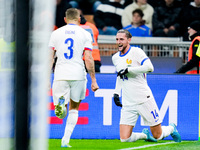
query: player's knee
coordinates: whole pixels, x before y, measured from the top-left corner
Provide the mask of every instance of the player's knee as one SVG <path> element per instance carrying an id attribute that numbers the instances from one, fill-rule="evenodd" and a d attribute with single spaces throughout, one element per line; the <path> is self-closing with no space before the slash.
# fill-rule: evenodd
<path id="1" fill-rule="evenodd" d="M 127 142 L 127 139 L 120 139 L 121 142 Z"/>
<path id="2" fill-rule="evenodd" d="M 128 138 L 122 138 L 124 139 L 120 138 L 121 143 L 122 142 L 130 142 L 130 137 Z"/>

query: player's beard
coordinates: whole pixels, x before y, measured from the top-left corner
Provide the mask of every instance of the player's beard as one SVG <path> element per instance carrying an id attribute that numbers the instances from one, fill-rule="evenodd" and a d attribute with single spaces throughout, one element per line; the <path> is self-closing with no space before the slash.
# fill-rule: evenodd
<path id="1" fill-rule="evenodd" d="M 124 53 L 125 49 L 126 51 L 127 46 L 127 45 L 122 47 L 124 48 L 120 51 L 123 53 Z"/>

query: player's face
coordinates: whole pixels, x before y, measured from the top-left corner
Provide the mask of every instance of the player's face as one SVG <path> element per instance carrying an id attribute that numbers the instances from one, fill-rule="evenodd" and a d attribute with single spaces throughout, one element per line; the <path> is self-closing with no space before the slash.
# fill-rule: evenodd
<path id="1" fill-rule="evenodd" d="M 117 33 L 116 38 L 116 42 L 118 46 L 118 50 L 122 52 L 122 53 L 126 53 L 127 49 L 128 51 L 130 40 L 132 39 L 127 39 L 126 35 L 124 34 L 126 33 Z"/>

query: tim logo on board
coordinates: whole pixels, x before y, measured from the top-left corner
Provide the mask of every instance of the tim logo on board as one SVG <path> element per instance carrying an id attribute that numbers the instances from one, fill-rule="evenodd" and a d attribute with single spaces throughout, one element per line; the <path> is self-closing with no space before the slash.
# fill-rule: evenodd
<path id="1" fill-rule="evenodd" d="M 176 124 L 179 132 L 183 140 L 198 140 L 199 118 L 199 76 L 191 75 L 160 75 L 149 74 L 147 77 L 148 83 L 152 91 L 160 111 L 161 119 L 163 119 L 162 125 L 167 125 L 172 122 Z M 82 101 L 79 113 L 79 119 L 77 124 L 72 135 L 72 138 L 81 139 L 119 139 L 119 129 L 120 113 L 121 107 L 118 107 L 114 104 L 113 97 L 116 79 L 116 74 L 96 74 L 97 81 L 100 88 L 96 92 L 92 92 L 90 88 L 91 84 L 90 78 L 88 78 L 88 89 L 86 94 L 86 98 Z M 62 120 L 58 120 L 55 115 L 53 107 L 50 107 L 51 112 L 50 119 L 50 138 L 62 138 L 66 122 L 66 119 Z M 133 131 L 136 132 L 141 132 L 144 127 L 143 125 L 143 121 L 139 118 Z M 170 137 L 165 139 L 171 139 Z"/>
<path id="2" fill-rule="evenodd" d="M 166 95 L 162 105 L 160 109 L 160 114 L 161 119 L 163 119 L 169 109 L 169 123 L 173 122 L 174 123 L 177 125 L 177 113 L 178 95 L 178 91 L 176 90 L 168 90 L 167 94 Z M 100 89 L 95 92 L 95 97 L 103 97 L 103 125 L 112 125 L 112 103 L 113 99 L 112 99 L 114 91 L 113 89 Z M 144 126 L 143 121 L 143 119 L 141 119 L 141 125 Z"/>
<path id="3" fill-rule="evenodd" d="M 199 79 L 200 79 L 198 75 L 176 75 L 172 74 L 168 75 L 164 74 L 149 74 L 147 77 L 148 84 L 152 91 L 157 104 L 160 111 L 161 119 L 163 120 L 162 125 L 165 126 L 172 122 L 176 124 L 177 128 L 180 133 L 183 140 L 198 140 L 199 122 Z M 119 135 L 115 133 L 119 133 L 119 129 L 120 107 L 115 106 L 113 99 L 113 94 L 115 86 L 116 75 L 112 74 L 97 74 L 97 79 L 100 89 L 94 93 L 94 97 L 93 101 L 96 101 L 99 106 L 95 107 L 97 109 L 102 112 L 102 119 L 98 123 L 103 125 L 101 128 L 101 133 L 107 133 L 106 137 L 111 138 L 119 138 Z M 144 127 L 143 124 L 143 120 L 139 119 L 137 122 L 135 128 L 132 130 L 136 132 L 141 132 Z M 107 135 L 112 131 L 111 136 Z M 99 127 L 97 124 L 95 127 Z M 165 139 L 170 139 L 170 137 L 169 137 Z M 115 129 L 113 132 L 113 128 Z"/>

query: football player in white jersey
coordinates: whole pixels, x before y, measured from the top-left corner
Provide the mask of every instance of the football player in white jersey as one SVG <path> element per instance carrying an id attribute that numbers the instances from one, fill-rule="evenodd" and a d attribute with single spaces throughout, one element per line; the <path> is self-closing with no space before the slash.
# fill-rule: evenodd
<path id="1" fill-rule="evenodd" d="M 116 85 L 114 95 L 114 101 L 116 105 L 122 107 L 121 111 L 120 124 L 120 138 L 121 142 L 133 142 L 142 139 L 155 142 L 164 138 L 171 135 L 175 142 L 181 142 L 181 137 L 176 128 L 176 124 L 172 123 L 168 126 L 161 126 L 162 121 L 160 117 L 159 110 L 156 103 L 153 95 L 147 83 L 146 78 L 146 73 L 153 72 L 154 68 L 150 60 L 147 56 L 142 49 L 135 47 L 131 47 L 130 44 L 132 35 L 126 30 L 122 29 L 117 32 L 116 38 L 116 42 L 118 46 L 118 52 L 112 56 L 112 60 L 115 67 L 118 73 L 117 76 Z M 153 138 L 150 133 L 146 127 L 141 133 L 136 133 L 132 132 L 133 129 L 140 115 L 143 119 L 145 125 L 150 126 L 151 134 L 152 132 Z M 121 92 L 122 89 L 122 105 L 119 99 L 119 95 Z"/>
<path id="2" fill-rule="evenodd" d="M 86 87 L 87 81 L 86 77 L 86 73 L 84 63 L 82 57 L 84 52 L 85 56 L 85 64 L 92 81 L 91 86 L 92 91 L 96 91 L 99 87 L 96 81 L 94 66 L 94 61 L 92 55 L 92 38 L 89 32 L 85 31 L 84 29 L 79 26 L 80 20 L 80 15 L 79 11 L 75 8 L 71 8 L 66 11 L 66 17 L 64 18 L 67 25 L 64 26 L 54 31 L 51 36 L 49 43 L 49 46 L 53 49 L 51 53 L 52 64 L 51 64 L 50 68 L 52 68 L 55 52 L 57 57 L 57 61 L 55 66 L 53 86 L 52 85 L 53 95 L 53 100 L 55 107 L 55 113 L 58 118 L 62 119 L 66 116 L 67 112 L 67 106 L 69 103 L 69 113 L 66 124 L 64 135 L 61 142 L 61 147 L 71 147 L 69 144 L 70 138 L 78 119 L 78 110 L 81 100 L 85 99 Z"/>

